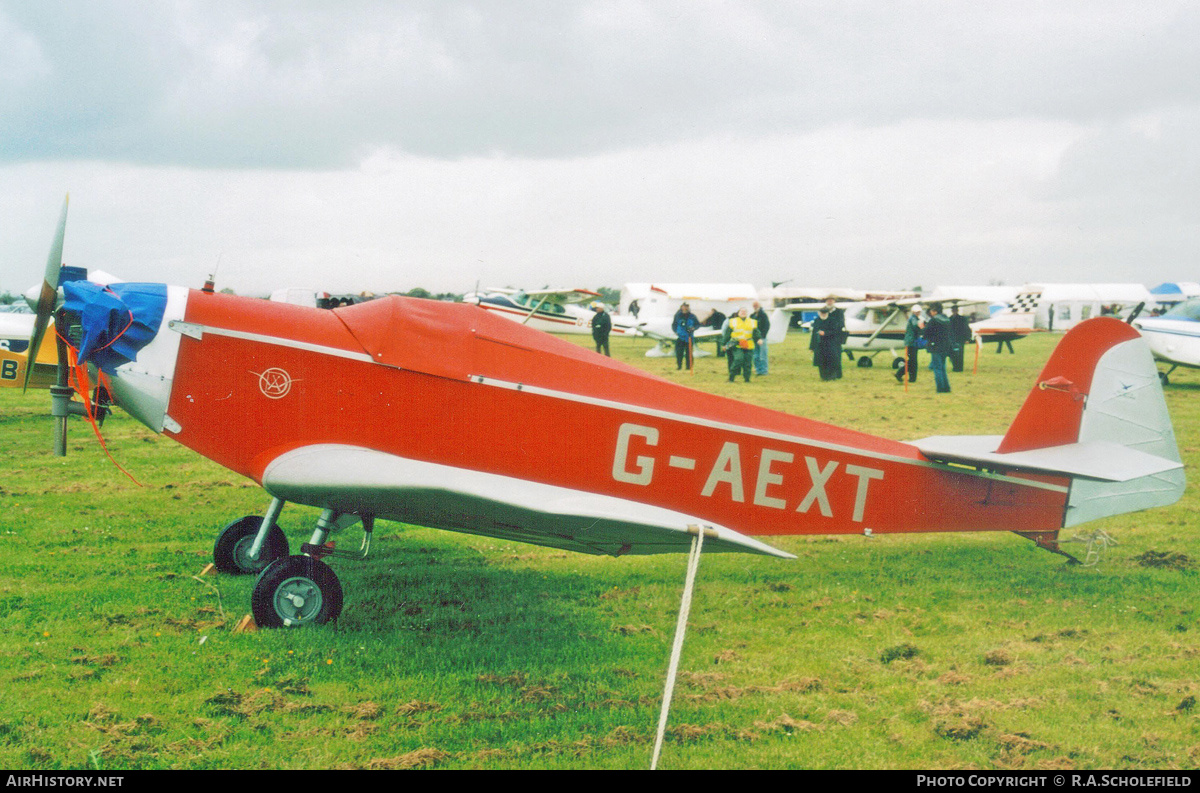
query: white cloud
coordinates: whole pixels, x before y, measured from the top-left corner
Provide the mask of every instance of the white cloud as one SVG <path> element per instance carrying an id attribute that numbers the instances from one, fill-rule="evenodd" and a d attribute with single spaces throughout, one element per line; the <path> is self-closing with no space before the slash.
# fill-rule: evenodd
<path id="1" fill-rule="evenodd" d="M 68 255 L 130 277 L 198 282 L 221 258 L 221 278 L 241 292 L 300 282 L 329 289 L 470 288 L 475 282 L 613 286 L 627 280 L 836 280 L 872 286 L 975 280 L 1194 280 L 1200 115 L 1200 7 L 1184 2 L 875 3 L 834 0 L 796 4 L 688 0 L 579 2 L 292 2 L 0 2 L 0 121 L 0 288 L 25 288 L 41 269 L 62 191 L 74 192 Z"/>
<path id="2" fill-rule="evenodd" d="M 955 3 L 864 3 L 598 2 L 277 3 L 273 2 L 59 3 L 6 3 L 7 27 L 46 63 L 16 71 L 21 103 L 0 127 L 26 136 L 8 157 L 93 158 L 206 167 L 348 167 L 378 145 L 438 157 L 504 154 L 559 157 L 723 134 L 796 133 L 838 124 L 889 125 L 908 119 L 977 119 L 1110 120 L 1172 102 L 1195 102 L 1200 82 L 1200 11 L 1190 4 L 1109 2 L 969 4 Z"/>
<path id="3" fill-rule="evenodd" d="M 257 292 L 299 282 L 333 291 L 425 288 L 465 291 L 479 278 L 486 284 L 616 285 L 631 280 L 747 280 L 760 283 L 791 277 L 812 280 L 907 286 L 918 280 L 962 281 L 964 273 L 990 267 L 987 278 L 1001 276 L 1008 260 L 1040 242 L 1046 206 L 1035 198 L 1056 159 L 1080 134 L 1073 126 L 1022 123 L 945 125 L 925 121 L 892 128 L 841 128 L 801 137 L 718 138 L 561 160 L 501 157 L 434 160 L 381 151 L 353 171 L 215 171 L 62 164 L 47 167 L 39 181 L 71 180 L 76 185 L 67 255 L 83 263 L 142 280 L 173 277 L 196 284 L 220 257 L 222 285 Z M 55 202 L 47 195 L 43 235 L 48 241 Z"/>

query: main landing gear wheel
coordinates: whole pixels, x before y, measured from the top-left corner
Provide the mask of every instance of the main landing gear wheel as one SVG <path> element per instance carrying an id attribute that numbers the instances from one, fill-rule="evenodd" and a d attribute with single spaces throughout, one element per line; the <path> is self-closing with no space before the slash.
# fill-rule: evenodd
<path id="1" fill-rule="evenodd" d="M 213 553 L 213 562 L 219 571 L 231 574 L 258 574 L 276 560 L 286 557 L 289 552 L 288 541 L 285 534 L 277 525 L 273 525 L 269 531 L 257 561 L 251 560 L 249 554 L 262 523 L 262 516 L 248 515 L 230 523 L 221 531 L 216 540 Z"/>
<path id="2" fill-rule="evenodd" d="M 857 363 L 858 368 L 869 368 L 873 366 L 873 362 L 872 358 L 864 356 L 859 356 Z"/>
<path id="3" fill-rule="evenodd" d="M 297 555 L 278 560 L 260 574 L 251 597 L 251 606 L 255 622 L 260 627 L 299 627 L 310 624 L 322 624 L 337 618 L 341 611 L 343 602 L 343 591 L 337 576 L 330 567 L 323 562 L 310 556 Z"/>
<path id="4" fill-rule="evenodd" d="M 905 366 L 906 364 L 905 358 L 901 357 L 893 358 L 892 367 L 894 370 L 899 369 Z"/>

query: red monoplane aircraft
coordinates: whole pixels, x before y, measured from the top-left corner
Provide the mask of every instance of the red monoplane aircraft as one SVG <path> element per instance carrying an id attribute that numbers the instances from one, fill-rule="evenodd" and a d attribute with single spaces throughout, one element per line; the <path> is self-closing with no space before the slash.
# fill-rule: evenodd
<path id="1" fill-rule="evenodd" d="M 342 587 L 322 558 L 347 554 L 325 544 L 331 532 L 361 521 L 365 556 L 376 517 L 596 554 L 620 555 L 688 551 L 691 526 L 704 526 L 704 549 L 790 556 L 749 536 L 947 531 L 1014 531 L 1056 551 L 1058 530 L 1103 516 L 1174 503 L 1184 490 L 1182 466 L 1152 356 L 1137 331 L 1116 319 L 1092 319 L 1064 336 L 1005 436 L 930 437 L 910 444 L 881 438 L 691 390 L 469 305 L 391 297 L 329 311 L 159 284 L 98 285 L 80 281 L 64 284 L 59 328 L 78 326 L 79 357 L 101 371 L 115 402 L 146 425 L 260 484 L 273 498 L 265 514 L 232 521 L 215 541 L 215 563 L 226 572 L 260 573 L 251 601 L 255 618 L 261 626 L 319 624 L 339 615 Z M 286 501 L 324 509 L 310 540 L 293 556 L 276 521 Z M 58 290 L 54 252 L 42 295 Z M 37 323 L 44 328 L 52 308 L 44 300 Z M 53 251 L 61 250 L 65 208 Z"/>

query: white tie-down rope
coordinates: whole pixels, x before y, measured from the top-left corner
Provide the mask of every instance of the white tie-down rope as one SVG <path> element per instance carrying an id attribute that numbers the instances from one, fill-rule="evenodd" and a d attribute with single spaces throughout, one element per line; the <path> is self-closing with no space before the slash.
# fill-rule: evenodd
<path id="1" fill-rule="evenodd" d="M 693 536 L 688 558 L 686 578 L 664 692 L 650 770 L 655 770 L 660 756 L 681 653 L 692 599 L 695 578 L 698 568 L 705 531 L 699 526 L 689 526 L 688 530 Z"/>
<path id="2" fill-rule="evenodd" d="M 1083 567 L 1096 566 L 1100 560 L 1102 552 L 1106 550 L 1110 545 L 1118 545 L 1117 540 L 1102 529 L 1097 529 L 1089 533 L 1082 533 L 1078 532 L 1063 542 L 1078 542 L 1086 544 L 1086 552 Z"/>

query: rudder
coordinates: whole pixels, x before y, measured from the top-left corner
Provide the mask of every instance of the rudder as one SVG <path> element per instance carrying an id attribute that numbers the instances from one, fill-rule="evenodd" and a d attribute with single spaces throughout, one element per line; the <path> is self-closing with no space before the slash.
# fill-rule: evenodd
<path id="1" fill-rule="evenodd" d="M 1073 477 L 1063 527 L 1070 527 L 1093 519 L 1174 503 L 1183 493 L 1185 477 L 1159 377 L 1148 345 L 1131 325 L 1112 318 L 1097 318 L 1081 323 L 1066 334 L 1052 355 L 997 451 L 1003 454 L 1077 443 L 1108 442 L 1176 464 L 1166 470 L 1120 482 Z"/>

